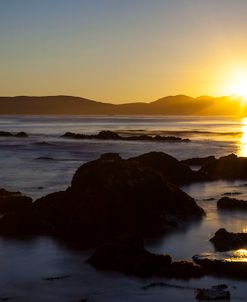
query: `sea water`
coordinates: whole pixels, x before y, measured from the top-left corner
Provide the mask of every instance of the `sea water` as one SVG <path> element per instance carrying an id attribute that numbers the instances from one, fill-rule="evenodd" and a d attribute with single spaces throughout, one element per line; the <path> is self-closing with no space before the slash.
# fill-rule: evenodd
<path id="1" fill-rule="evenodd" d="M 54 116 L 5 116 L 0 118 L 0 131 L 18 132 L 23 131 L 28 132 L 29 138 L 0 137 L 0 162 L 1 168 L 0 187 L 25 193 L 35 199 L 49 193 L 65 189 L 70 183 L 72 177 L 78 167 L 86 162 L 97 158 L 104 152 L 116 152 L 125 158 L 152 151 L 162 151 L 181 159 L 213 155 L 217 157 L 233 153 L 243 156 L 247 155 L 247 122 L 245 118 L 219 117 L 190 117 L 186 116 L 152 117 L 93 117 L 71 116 L 66 117 Z M 208 277 L 197 280 L 186 281 L 158 279 L 141 279 L 108 272 L 98 272 L 87 264 L 86 260 L 92 251 L 77 251 L 49 237 L 39 237 L 32 240 L 12 240 L 0 237 L 0 299 L 9 297 L 15 301 L 79 301 L 84 298 L 95 301 L 194 301 L 194 291 L 190 288 L 210 286 L 221 282 L 237 287 L 231 288 L 232 301 L 247 300 L 245 291 L 246 281 Z M 150 251 L 161 253 L 169 253 L 175 260 L 190 259 L 194 254 L 215 252 L 209 239 L 219 227 L 224 227 L 230 231 L 237 232 L 247 231 L 247 216 L 244 212 L 221 213 L 216 210 L 216 200 L 227 192 L 237 192 L 240 199 L 247 199 L 247 181 L 217 181 L 184 186 L 182 189 L 195 198 L 199 205 L 203 207 L 207 215 L 201 222 L 189 225 L 185 228 L 160 239 L 147 241 L 146 246 Z M 147 134 L 172 135 L 190 139 L 190 143 L 166 142 L 122 141 L 78 140 L 60 137 L 67 131 L 78 133 L 95 134 L 102 130 L 111 130 L 123 135 Z M 141 287 L 153 281 L 161 281 L 184 286 L 185 290 L 170 287 L 156 288 L 144 291 Z M 44 278 L 64 275 L 69 277 L 59 280 L 49 281 Z M 54 160 L 42 159 L 39 157 L 48 157 Z"/>

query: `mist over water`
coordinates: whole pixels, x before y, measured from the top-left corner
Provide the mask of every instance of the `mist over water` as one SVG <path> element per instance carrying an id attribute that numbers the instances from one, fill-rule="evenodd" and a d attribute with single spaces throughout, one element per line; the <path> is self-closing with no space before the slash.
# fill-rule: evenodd
<path id="1" fill-rule="evenodd" d="M 23 131 L 28 132 L 29 138 L 0 137 L 0 163 L 2 172 L 0 176 L 0 187 L 12 190 L 18 190 L 36 199 L 46 194 L 67 188 L 75 171 L 81 164 L 97 158 L 104 152 L 116 152 L 126 158 L 152 151 L 161 151 L 182 159 L 212 155 L 217 157 L 233 153 L 243 156 L 247 154 L 247 123 L 245 119 L 225 117 L 183 117 L 179 116 L 159 117 L 90 117 L 70 116 L 66 117 L 56 116 L 3 116 L 0 120 L 0 131 L 18 132 Z M 245 282 L 207 277 L 200 280 L 185 281 L 157 279 L 143 280 L 118 274 L 97 272 L 85 262 L 91 251 L 76 251 L 51 238 L 41 237 L 31 240 L 9 240 L 0 238 L 0 281 L 3 286 L 0 289 L 0 298 L 11 297 L 19 301 L 78 301 L 83 298 L 89 298 L 93 301 L 168 301 L 194 301 L 194 291 L 169 288 L 157 288 L 144 292 L 140 287 L 152 281 L 162 281 L 186 286 L 201 287 L 222 283 L 238 286 L 232 293 L 232 301 L 238 301 L 246 298 L 245 289 Z M 190 259 L 196 253 L 214 253 L 213 247 L 208 240 L 218 228 L 223 227 L 230 231 L 241 232 L 247 230 L 247 213 L 218 213 L 216 209 L 216 200 L 226 192 L 240 192 L 239 198 L 247 200 L 247 181 L 238 181 L 232 182 L 218 181 L 207 183 L 197 183 L 181 188 L 189 194 L 205 209 L 207 216 L 200 222 L 156 240 L 147 241 L 146 245 L 149 250 L 160 253 L 169 253 L 175 259 Z M 95 134 L 102 130 L 115 131 L 122 135 L 149 134 L 171 135 L 191 139 L 190 143 L 164 142 L 121 141 L 79 140 L 62 138 L 61 135 L 68 131 L 78 133 Z M 52 283 L 44 280 L 44 276 L 69 275 L 68 279 L 60 280 Z M 54 159 L 39 159 L 41 156 Z M 216 198 L 209 202 L 208 198 Z"/>

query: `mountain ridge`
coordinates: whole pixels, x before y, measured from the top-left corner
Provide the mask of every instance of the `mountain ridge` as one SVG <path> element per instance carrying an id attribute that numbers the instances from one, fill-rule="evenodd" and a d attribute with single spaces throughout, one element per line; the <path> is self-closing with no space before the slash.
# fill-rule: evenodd
<path id="1" fill-rule="evenodd" d="M 21 115 L 225 115 L 237 115 L 247 113 L 247 109 L 245 104 L 243 105 L 243 98 L 226 96 L 218 97 L 203 96 L 196 98 L 180 94 L 182 95 L 167 96 L 148 103 L 142 102 L 138 102 L 119 104 L 108 103 L 75 96 L 60 95 L 48 96 L 26 96 L 0 97 L 0 115 L 12 115 L 10 114 Z"/>

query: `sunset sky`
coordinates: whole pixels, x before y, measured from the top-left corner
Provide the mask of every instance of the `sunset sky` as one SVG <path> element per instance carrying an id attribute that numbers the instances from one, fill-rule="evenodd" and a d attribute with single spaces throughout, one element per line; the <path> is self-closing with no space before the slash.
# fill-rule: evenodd
<path id="1" fill-rule="evenodd" d="M 247 77 L 247 0 L 241 0 L 99 0 L 1 0 L 0 5 L 0 96 L 25 95 L 49 95 L 62 94 L 80 96 L 97 100 L 114 102 L 151 101 L 166 95 L 187 94 L 192 96 L 207 95 L 215 96 L 232 94 L 244 88 Z"/>

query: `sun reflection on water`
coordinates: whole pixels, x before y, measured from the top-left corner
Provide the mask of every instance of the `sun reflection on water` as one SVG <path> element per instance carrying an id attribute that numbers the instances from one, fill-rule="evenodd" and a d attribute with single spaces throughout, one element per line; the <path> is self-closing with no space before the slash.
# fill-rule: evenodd
<path id="1" fill-rule="evenodd" d="M 231 255 L 231 257 L 223 259 L 226 261 L 229 262 L 247 262 L 247 249 L 238 249 L 240 250 L 233 251 Z"/>
<path id="2" fill-rule="evenodd" d="M 242 119 L 241 124 L 241 129 L 242 135 L 240 141 L 240 148 L 239 153 L 238 155 L 240 156 L 247 157 L 247 119 L 246 117 Z"/>

